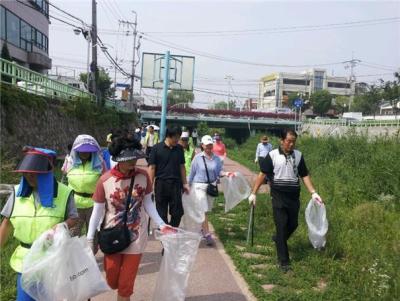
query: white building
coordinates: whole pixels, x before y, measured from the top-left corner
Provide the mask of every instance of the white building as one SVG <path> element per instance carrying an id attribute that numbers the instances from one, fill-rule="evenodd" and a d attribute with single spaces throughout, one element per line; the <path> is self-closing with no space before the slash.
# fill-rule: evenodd
<path id="1" fill-rule="evenodd" d="M 345 77 L 328 76 L 325 69 L 312 69 L 301 73 L 292 73 L 280 72 L 267 75 L 262 78 L 259 85 L 259 99 L 257 109 L 266 110 L 272 110 L 276 108 L 284 107 L 287 105 L 289 93 L 297 93 L 307 99 L 309 95 L 318 90 L 327 90 L 334 95 L 344 95 L 349 96 L 354 94 L 354 85 Z"/>

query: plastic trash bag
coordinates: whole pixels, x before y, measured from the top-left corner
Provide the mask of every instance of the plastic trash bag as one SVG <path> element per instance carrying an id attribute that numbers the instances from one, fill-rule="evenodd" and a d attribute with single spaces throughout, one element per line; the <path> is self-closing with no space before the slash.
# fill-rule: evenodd
<path id="1" fill-rule="evenodd" d="M 21 281 L 23 289 L 32 297 L 36 300 L 45 301 L 55 301 L 59 300 L 70 301 L 75 301 L 86 300 L 110 289 L 102 276 L 97 264 L 96 260 L 88 244 L 85 236 L 80 237 L 71 237 L 68 230 L 64 224 L 59 224 L 56 229 L 53 236 L 51 238 L 51 230 L 44 233 L 34 242 L 29 252 L 24 259 Z"/>
<path id="2" fill-rule="evenodd" d="M 320 249 L 324 247 L 326 243 L 326 238 L 325 236 L 328 230 L 328 221 L 326 215 L 326 209 L 324 203 L 320 204 L 315 202 L 311 199 L 309 202 L 305 211 L 305 216 L 306 222 L 308 226 L 308 233 L 309 239 L 311 243 L 315 249 Z"/>
<path id="3" fill-rule="evenodd" d="M 201 238 L 200 234 L 186 231 L 181 229 L 177 229 L 177 233 L 163 234 L 159 231 L 155 231 L 155 237 L 162 242 L 164 249 L 164 254 L 159 272 L 153 297 L 153 301 L 184 301 L 189 275 L 193 267 Z"/>
<path id="4" fill-rule="evenodd" d="M 196 193 L 194 189 L 190 189 L 190 193 L 188 194 L 184 193 L 182 196 L 182 203 L 184 211 L 184 214 L 181 221 L 181 227 L 187 231 L 198 232 L 201 230 L 201 226 L 205 219 L 205 214 L 206 208 L 204 208 L 204 203 L 199 201 L 196 196 Z"/>
<path id="5" fill-rule="evenodd" d="M 225 177 L 221 178 L 221 183 L 224 195 L 225 201 L 225 213 L 232 209 L 243 200 L 248 198 L 251 192 L 251 188 L 248 183 L 244 176 L 239 172 L 235 172 L 235 177 Z"/>

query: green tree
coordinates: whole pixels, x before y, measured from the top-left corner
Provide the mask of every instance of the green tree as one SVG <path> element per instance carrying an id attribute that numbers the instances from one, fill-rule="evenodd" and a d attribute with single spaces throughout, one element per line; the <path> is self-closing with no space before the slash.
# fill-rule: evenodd
<path id="1" fill-rule="evenodd" d="M 197 124 L 197 130 L 200 138 L 201 137 L 205 135 L 209 134 L 210 129 L 209 128 L 206 122 L 201 122 Z"/>
<path id="2" fill-rule="evenodd" d="M 193 103 L 193 102 L 195 98 L 193 92 L 189 91 L 182 91 L 176 90 L 172 90 L 168 92 L 167 101 L 168 101 L 168 105 L 173 105 L 181 103 L 189 104 Z"/>
<path id="3" fill-rule="evenodd" d="M 101 104 L 104 105 L 106 99 L 110 97 L 114 94 L 114 90 L 111 86 L 113 82 L 110 77 L 109 75 L 104 68 L 100 68 L 98 72 L 99 72 L 97 84 L 97 88 L 101 98 Z M 87 82 L 87 73 L 81 73 L 80 76 L 80 80 L 85 83 Z"/>
<path id="4" fill-rule="evenodd" d="M 341 95 L 335 97 L 334 101 L 332 101 L 333 108 L 338 112 L 344 113 L 347 110 L 350 99 L 348 96 L 345 96 Z"/>
<path id="5" fill-rule="evenodd" d="M 321 115 L 325 114 L 330 108 L 331 106 L 333 96 L 326 90 L 315 91 L 311 96 L 310 99 L 311 105 L 312 103 L 314 113 Z"/>
<path id="6" fill-rule="evenodd" d="M 228 103 L 224 101 L 220 101 L 216 103 L 215 102 L 214 109 L 219 110 L 227 110 L 228 108 Z"/>

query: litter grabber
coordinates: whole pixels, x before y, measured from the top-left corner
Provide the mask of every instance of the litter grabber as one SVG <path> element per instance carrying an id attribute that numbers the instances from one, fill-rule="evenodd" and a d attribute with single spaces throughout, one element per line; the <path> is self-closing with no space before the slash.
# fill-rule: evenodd
<path id="1" fill-rule="evenodd" d="M 254 212 L 255 208 L 254 204 L 251 204 L 250 207 L 249 218 L 247 236 L 247 244 L 249 244 L 252 246 L 253 246 L 254 238 Z"/>

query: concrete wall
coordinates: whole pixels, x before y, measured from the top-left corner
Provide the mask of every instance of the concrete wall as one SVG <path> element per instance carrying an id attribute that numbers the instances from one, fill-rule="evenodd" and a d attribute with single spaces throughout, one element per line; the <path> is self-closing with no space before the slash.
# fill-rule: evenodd
<path id="1" fill-rule="evenodd" d="M 334 136 L 341 137 L 352 133 L 360 135 L 364 135 L 372 138 L 373 137 L 384 136 L 395 137 L 393 136 L 400 137 L 400 126 L 384 126 L 364 127 L 346 126 L 330 125 L 308 124 L 302 124 L 301 134 L 308 134 L 313 137 L 330 136 Z"/>

